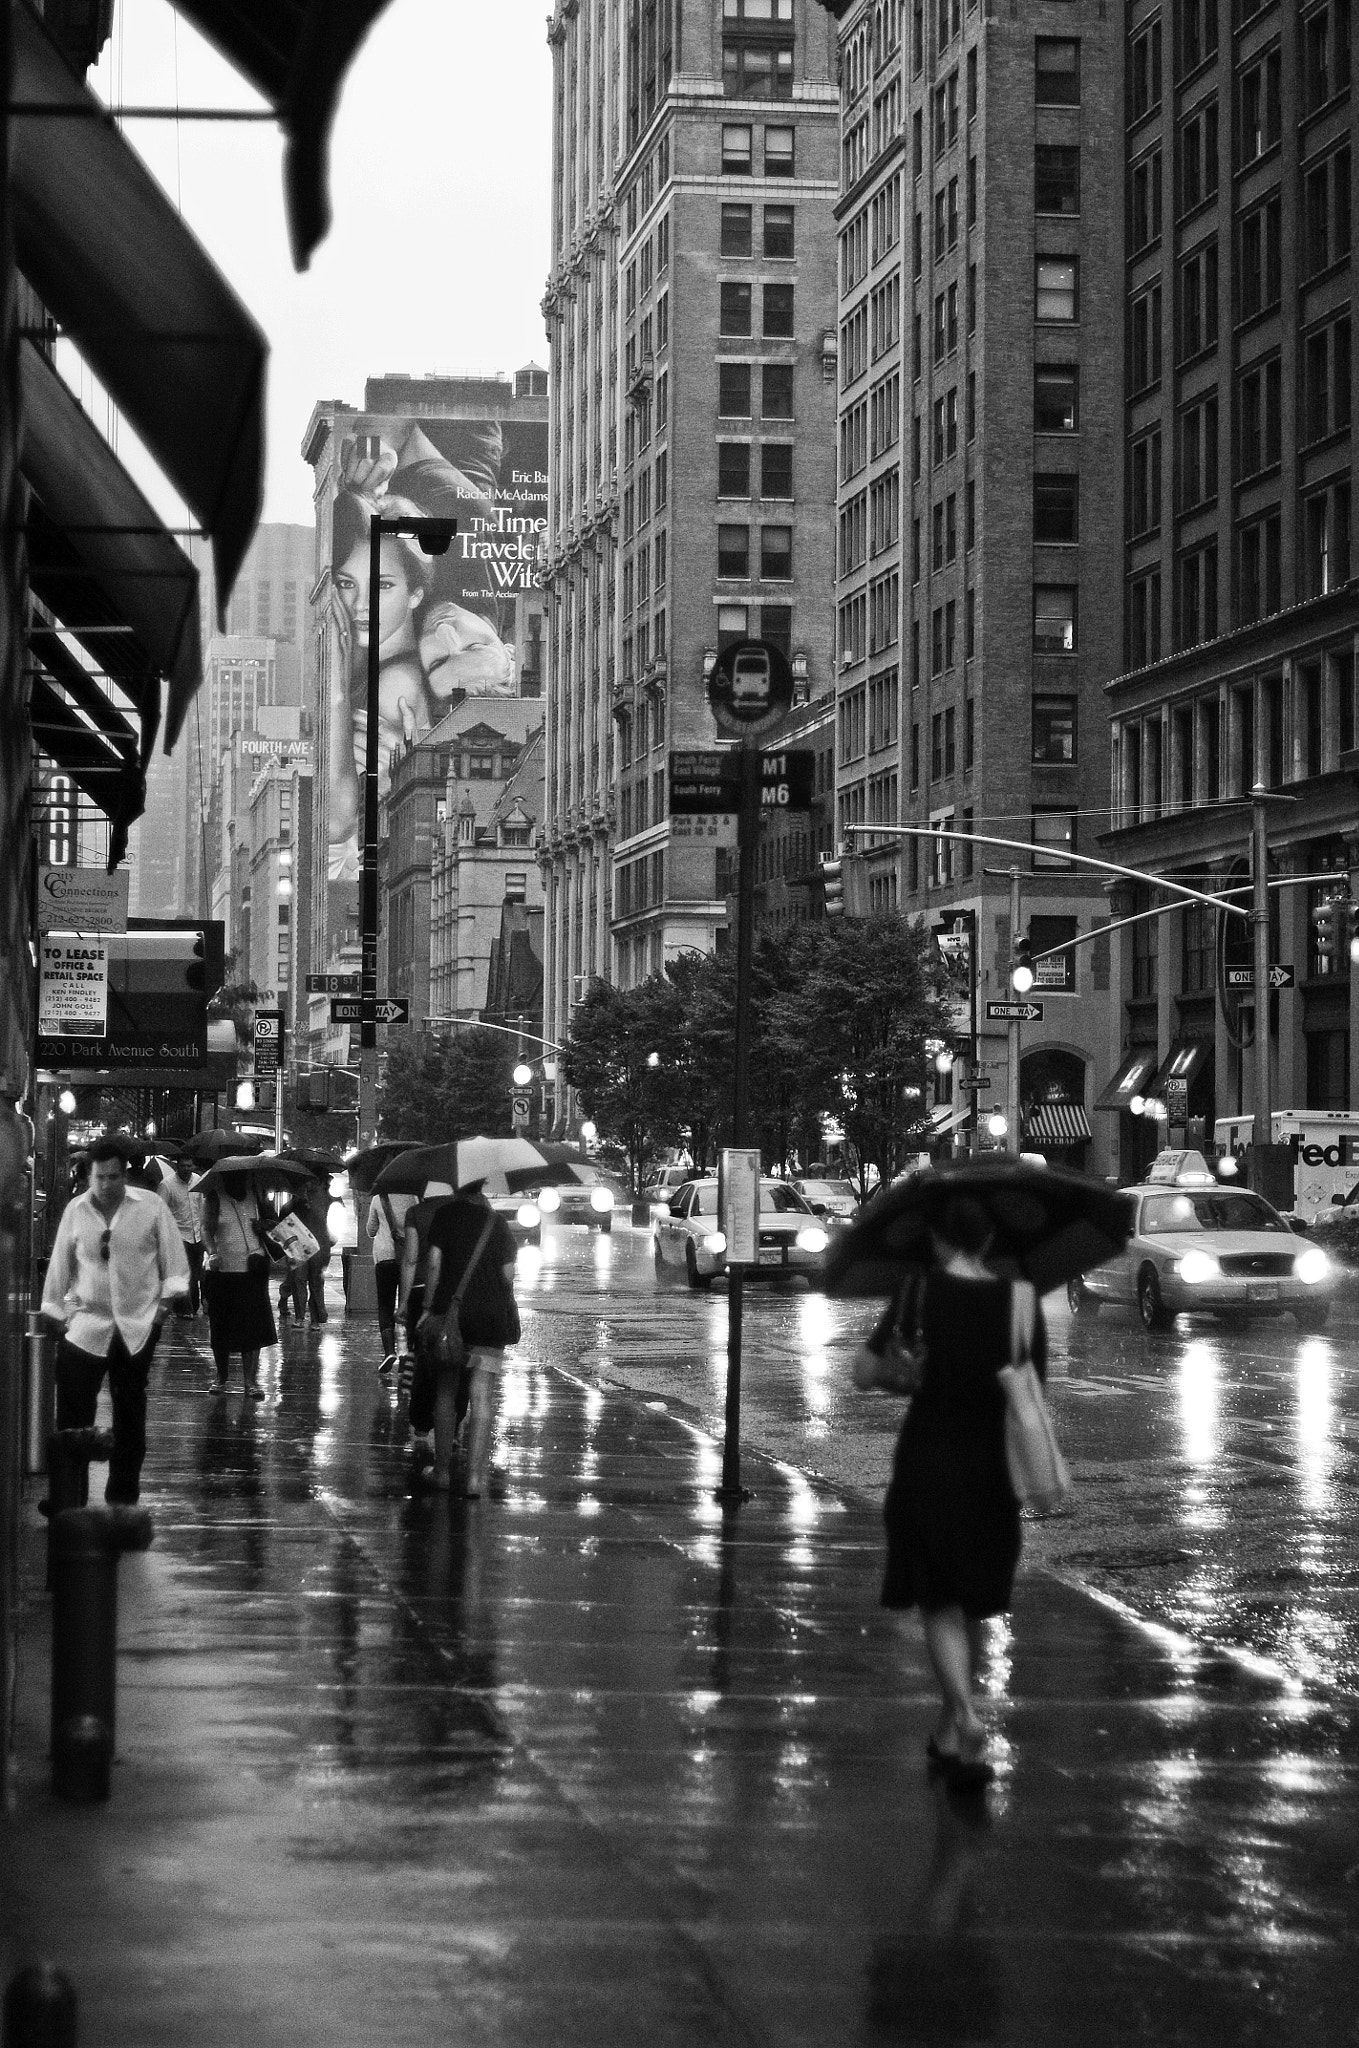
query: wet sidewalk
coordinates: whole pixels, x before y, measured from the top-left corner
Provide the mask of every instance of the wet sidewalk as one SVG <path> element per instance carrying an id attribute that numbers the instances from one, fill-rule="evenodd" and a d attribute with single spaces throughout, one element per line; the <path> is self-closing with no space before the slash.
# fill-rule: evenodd
<path id="1" fill-rule="evenodd" d="M 107 1807 L 64 1807 L 47 1792 L 47 1636 L 36 1513 L 25 1559 L 17 1809 L 3 1821 L 2 1974 L 41 1955 L 67 1969 L 81 1996 L 81 2042 L 107 2048 L 335 2048 L 335 2044 L 666 2044 L 1359 2042 L 1359 1789 L 1355 1702 L 1315 1700 L 1274 1675 L 1141 1629 L 1079 1590 L 1034 1572 L 1023 1578 L 1012 1629 L 995 1630 L 986 1681 L 1000 1780 L 984 1799 L 951 1800 L 923 1770 L 932 1696 L 917 1634 L 878 1609 L 879 1508 L 746 1453 L 751 1499 L 725 1518 L 714 1503 L 718 1449 L 673 1413 L 527 1361 L 506 1375 L 493 1497 L 475 1504 L 419 1493 L 362 1331 L 287 1334 L 262 1406 L 206 1395 L 207 1353 L 175 1330 L 156 1369 L 144 1497 L 157 1521 L 154 1549 L 122 1566 L 118 1759 Z"/>

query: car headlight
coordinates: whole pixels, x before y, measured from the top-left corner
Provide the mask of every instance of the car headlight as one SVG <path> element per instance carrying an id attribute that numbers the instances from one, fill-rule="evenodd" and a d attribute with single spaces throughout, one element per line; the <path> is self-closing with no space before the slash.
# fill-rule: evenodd
<path id="1" fill-rule="evenodd" d="M 829 1241 L 827 1232 L 823 1228 L 816 1226 L 810 1226 L 798 1231 L 795 1241 L 798 1248 L 810 1253 L 819 1253 L 825 1249 Z"/>
<path id="2" fill-rule="evenodd" d="M 537 1228 L 541 1220 L 539 1207 L 532 1203 L 522 1203 L 516 1211 L 516 1220 L 520 1227 L 526 1229 Z"/>
<path id="3" fill-rule="evenodd" d="M 705 1251 L 714 1255 L 720 1255 L 726 1252 L 727 1242 L 724 1232 L 718 1231 L 708 1233 L 702 1240 L 702 1247 Z"/>
<path id="4" fill-rule="evenodd" d="M 544 1213 L 553 1213 L 558 1210 L 561 1204 L 561 1197 L 557 1190 L 549 1187 L 540 1191 L 537 1201 L 539 1209 Z"/>
<path id="5" fill-rule="evenodd" d="M 1294 1276 L 1307 1285 L 1315 1285 L 1329 1278 L 1331 1273 L 1331 1263 L 1326 1253 L 1316 1246 L 1304 1250 L 1295 1260 Z"/>
<path id="6" fill-rule="evenodd" d="M 1217 1258 L 1196 1248 L 1187 1252 L 1177 1260 L 1175 1270 L 1179 1278 L 1189 1285 L 1203 1284 L 1221 1278 L 1221 1268 Z"/>
<path id="7" fill-rule="evenodd" d="M 589 1199 L 591 1208 L 599 1213 L 608 1213 L 614 1206 L 614 1196 L 609 1188 L 597 1186 L 591 1191 Z"/>

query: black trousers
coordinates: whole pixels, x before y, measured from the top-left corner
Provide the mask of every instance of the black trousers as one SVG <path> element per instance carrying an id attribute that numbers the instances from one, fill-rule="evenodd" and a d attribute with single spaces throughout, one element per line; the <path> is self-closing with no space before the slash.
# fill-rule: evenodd
<path id="1" fill-rule="evenodd" d="M 63 1338 L 59 1342 L 56 1371 L 58 1429 L 91 1427 L 95 1420 L 98 1397 L 106 1372 L 109 1378 L 113 1415 L 113 1447 L 105 1493 L 108 1504 L 134 1504 L 139 1498 L 141 1469 L 146 1452 L 147 1379 L 159 1332 L 154 1330 L 149 1341 L 136 1355 L 130 1354 L 120 1334 L 115 1331 L 107 1358 L 87 1353 Z"/>
<path id="2" fill-rule="evenodd" d="M 201 1280 L 205 1248 L 203 1244 L 182 1240 L 190 1269 L 190 1283 L 188 1293 L 176 1302 L 174 1312 L 179 1319 L 190 1319 L 198 1314 L 201 1306 Z"/>
<path id="3" fill-rule="evenodd" d="M 401 1266 L 401 1261 L 395 1260 L 375 1260 L 374 1271 L 379 1327 L 385 1354 L 392 1354 L 396 1348 L 395 1321 Z"/>

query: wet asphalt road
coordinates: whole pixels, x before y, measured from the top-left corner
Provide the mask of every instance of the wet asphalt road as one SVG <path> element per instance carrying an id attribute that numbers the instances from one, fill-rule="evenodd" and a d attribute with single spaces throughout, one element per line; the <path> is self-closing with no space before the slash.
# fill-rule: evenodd
<path id="1" fill-rule="evenodd" d="M 1178 1632 L 1256 1660 L 1310 1689 L 1359 1691 L 1359 1289 L 1351 1279 L 1323 1335 L 1302 1335 L 1289 1317 L 1229 1329 L 1208 1318 L 1180 1318 L 1170 1334 L 1147 1335 L 1132 1312 L 1108 1309 L 1076 1323 L 1059 1294 L 1048 1298 L 1052 1405 L 1079 1486 L 1073 1514 L 1028 1528 L 1027 1556 Z M 649 1233 L 618 1222 L 611 1236 L 546 1227 L 541 1248 L 520 1251 L 520 1293 L 547 1313 L 532 1317 L 525 1348 L 586 1378 L 642 1392 L 721 1438 L 726 1380 L 727 1302 L 721 1283 L 705 1296 L 654 1278 Z M 832 1302 L 799 1282 L 745 1289 L 741 1439 L 788 1464 L 870 1493 L 885 1487 L 901 1406 L 887 1397 L 858 1393 L 849 1374 L 850 1355 L 874 1314 L 873 1304 Z"/>

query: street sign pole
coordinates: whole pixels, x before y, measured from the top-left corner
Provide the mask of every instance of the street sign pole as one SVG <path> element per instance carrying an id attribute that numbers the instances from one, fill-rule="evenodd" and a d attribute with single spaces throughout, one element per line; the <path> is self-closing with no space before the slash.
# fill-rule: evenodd
<path id="1" fill-rule="evenodd" d="M 1018 1015 L 1012 1015 L 1008 1028 L 1008 1063 L 1007 1112 L 1009 1149 L 1017 1156 L 1021 1148 L 1019 1124 L 1020 1108 L 1020 1085 L 1021 1021 Z M 1018 942 L 1022 909 L 1020 870 L 1016 866 L 1010 870 L 1010 945 L 1013 952 Z"/>
<path id="2" fill-rule="evenodd" d="M 1265 790 L 1258 782 L 1252 791 L 1253 934 L 1255 1062 L 1255 1092 L 1253 1134 L 1253 1147 L 1264 1149 L 1272 1143 L 1270 1052 L 1270 1014 L 1268 865 Z"/>
<path id="3" fill-rule="evenodd" d="M 739 1149 L 748 1145 L 751 1003 L 756 849 L 760 830 L 762 769 L 759 747 L 748 743 L 742 747 L 738 847 L 737 944 L 732 1147 Z M 728 1262 L 728 1340 L 722 1476 L 717 1498 L 724 1505 L 736 1505 L 748 1496 L 740 1481 L 740 1409 L 743 1311 L 743 1268 Z"/>

